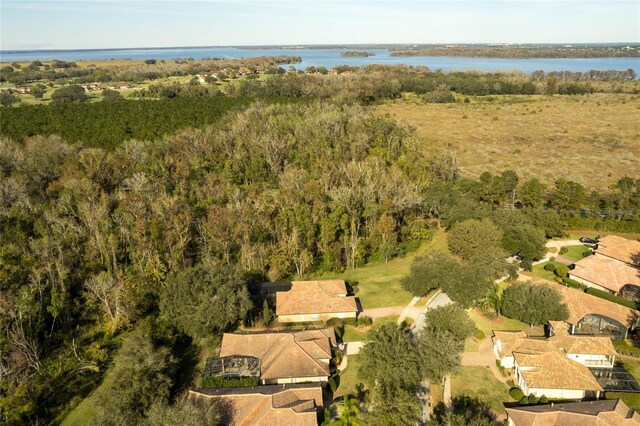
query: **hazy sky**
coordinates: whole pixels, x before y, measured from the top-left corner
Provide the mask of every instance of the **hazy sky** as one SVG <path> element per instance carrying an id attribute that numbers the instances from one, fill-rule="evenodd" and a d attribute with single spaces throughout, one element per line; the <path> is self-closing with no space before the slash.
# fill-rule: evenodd
<path id="1" fill-rule="evenodd" d="M 640 42 L 640 0 L 568 1 L 348 1 L 187 1 L 178 0 L 122 1 L 79 0 L 75 1 L 22 1 L 0 0 L 0 49 L 40 49 L 235 45 L 260 44 L 419 43 L 490 42 Z"/>

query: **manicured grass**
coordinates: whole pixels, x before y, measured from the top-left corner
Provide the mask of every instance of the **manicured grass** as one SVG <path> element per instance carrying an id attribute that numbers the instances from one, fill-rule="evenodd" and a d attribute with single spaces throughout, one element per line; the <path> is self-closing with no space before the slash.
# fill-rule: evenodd
<path id="1" fill-rule="evenodd" d="M 474 338 L 467 338 L 464 343 L 464 352 L 478 352 L 479 350 L 479 345 L 476 339 Z"/>
<path id="2" fill-rule="evenodd" d="M 399 316 L 389 316 L 387 317 L 382 317 L 373 319 L 373 325 L 369 327 L 358 327 L 350 325 L 345 325 L 345 332 L 343 336 L 343 341 L 347 342 L 362 341 L 367 340 L 370 331 L 375 327 L 388 323 L 397 323 Z M 413 321 L 409 318 L 404 320 L 409 324 Z"/>
<path id="3" fill-rule="evenodd" d="M 492 336 L 492 330 L 523 330 L 530 335 L 544 335 L 544 331 L 542 326 L 537 326 L 531 327 L 527 324 L 520 321 L 508 318 L 502 316 L 497 319 L 490 319 L 484 316 L 480 310 L 476 308 L 469 312 L 469 316 L 474 322 L 477 328 L 479 329 L 488 337 Z"/>
<path id="4" fill-rule="evenodd" d="M 492 372 L 487 367 L 477 366 L 464 366 L 460 368 L 459 372 L 451 377 L 451 385 L 452 397 L 463 395 L 477 398 L 489 404 L 494 412 L 499 415 L 505 415 L 503 403 L 511 400 L 508 393 L 509 389 L 507 385 L 501 382 L 493 376 Z"/>
<path id="5" fill-rule="evenodd" d="M 373 264 L 347 271 L 343 273 L 314 277 L 318 279 L 327 279 L 334 278 L 343 279 L 357 284 L 359 292 L 355 295 L 360 299 L 363 309 L 367 309 L 406 305 L 410 302 L 413 296 L 402 287 L 401 280 L 408 272 L 415 257 L 435 249 L 448 252 L 446 231 L 438 230 L 430 241 L 424 242 L 417 251 L 404 257 L 391 260 L 386 263 Z"/>
<path id="6" fill-rule="evenodd" d="M 640 97 L 629 94 L 594 94 L 582 96 L 492 96 L 492 102 L 476 102 L 480 97 L 471 97 L 470 104 L 420 104 L 411 100 L 390 101 L 373 109 L 381 115 L 388 113 L 415 126 L 419 147 L 428 155 L 447 152 L 455 155 L 463 175 L 477 177 L 484 171 L 496 173 L 509 169 L 516 171 L 522 177 L 535 176 L 551 185 L 559 176 L 579 182 L 589 189 L 594 188 L 605 190 L 624 175 L 635 176 L 640 168 L 640 145 L 638 141 L 640 122 L 637 118 Z M 562 167 L 549 167 L 549 160 L 556 157 L 562 158 Z M 604 174 L 594 172 L 594 170 L 607 170 Z"/>
<path id="7" fill-rule="evenodd" d="M 606 399 L 620 399 L 631 408 L 637 411 L 640 411 L 640 394 L 638 393 L 609 392 L 605 392 Z"/>
<path id="8" fill-rule="evenodd" d="M 584 258 L 583 254 L 587 249 L 587 247 L 581 244 L 579 245 L 566 246 L 567 251 L 561 255 L 574 261 L 578 261 Z"/>
<path id="9" fill-rule="evenodd" d="M 354 394 L 354 389 L 356 384 L 362 382 L 362 380 L 358 378 L 359 359 L 359 355 L 349 355 L 347 359 L 347 366 L 344 370 L 340 372 L 340 384 L 333 397 L 345 396 L 344 395 Z"/>
<path id="10" fill-rule="evenodd" d="M 529 274 L 534 276 L 540 278 L 551 281 L 555 281 L 556 277 L 553 271 L 548 271 L 543 268 L 548 264 L 560 265 L 560 262 L 553 262 L 548 262 L 542 263 L 533 266 L 532 270 Z"/>

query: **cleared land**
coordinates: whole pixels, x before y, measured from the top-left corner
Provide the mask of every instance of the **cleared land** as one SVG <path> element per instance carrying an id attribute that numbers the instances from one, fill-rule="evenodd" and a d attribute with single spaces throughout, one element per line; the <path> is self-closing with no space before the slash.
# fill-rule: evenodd
<path id="1" fill-rule="evenodd" d="M 624 175 L 639 177 L 640 163 L 640 95 L 610 94 L 593 94 L 580 96 L 510 96 L 470 97 L 470 103 L 440 104 L 425 104 L 414 96 L 409 97 L 374 108 L 377 113 L 390 115 L 415 127 L 419 143 L 427 154 L 450 152 L 455 154 L 464 175 L 477 177 L 484 171 L 497 172 L 511 168 L 524 177 L 534 176 L 551 183 L 560 176 L 577 181 L 591 189 L 604 189 Z"/>

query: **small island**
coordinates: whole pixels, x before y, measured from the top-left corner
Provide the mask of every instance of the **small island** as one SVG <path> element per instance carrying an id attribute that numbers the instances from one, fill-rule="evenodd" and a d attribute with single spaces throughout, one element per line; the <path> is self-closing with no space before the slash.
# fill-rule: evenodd
<path id="1" fill-rule="evenodd" d="M 375 53 L 363 51 L 344 51 L 342 52 L 341 53 L 341 57 L 366 57 L 375 56 Z"/>

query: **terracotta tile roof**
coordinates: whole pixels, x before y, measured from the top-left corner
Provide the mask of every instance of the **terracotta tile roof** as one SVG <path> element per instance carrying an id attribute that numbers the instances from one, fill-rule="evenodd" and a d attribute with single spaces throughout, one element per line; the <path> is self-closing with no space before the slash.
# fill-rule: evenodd
<path id="1" fill-rule="evenodd" d="M 550 325 L 554 335 L 568 335 L 569 333 L 569 329 L 570 325 L 564 321 L 548 321 L 549 325 Z"/>
<path id="2" fill-rule="evenodd" d="M 598 243 L 598 247 L 595 252 L 598 254 L 632 265 L 640 266 L 640 241 L 631 240 L 616 236 L 610 235 L 600 239 Z"/>
<path id="3" fill-rule="evenodd" d="M 293 281 L 291 289 L 287 291 L 276 293 L 276 315 L 320 314 L 351 312 L 356 312 L 359 310 L 354 296 L 347 296 L 347 289 L 344 280 L 325 280 L 323 281 Z"/>
<path id="4" fill-rule="evenodd" d="M 316 410 L 323 406 L 322 397 L 322 388 L 318 383 L 304 385 L 300 384 L 263 386 L 243 388 L 200 389 L 189 392 L 189 397 L 201 400 L 216 400 L 222 403 L 224 424 L 243 426 L 255 425 L 276 426 L 317 426 Z"/>
<path id="5" fill-rule="evenodd" d="M 577 362 L 570 359 L 559 351 L 552 351 L 539 354 L 534 354 L 514 353 L 514 357 L 519 367 L 519 370 L 526 383 L 528 388 L 602 391 L 601 386 L 587 367 Z"/>
<path id="6" fill-rule="evenodd" d="M 640 424 L 640 415 L 631 409 L 621 400 L 601 400 L 597 401 L 561 403 L 542 405 L 506 408 L 507 415 L 516 426 L 628 426 Z"/>
<path id="7" fill-rule="evenodd" d="M 569 311 L 569 316 L 568 323 L 575 325 L 586 315 L 591 314 L 597 314 L 606 316 L 616 320 L 626 326 L 631 327 L 636 317 L 640 313 L 634 310 L 612 302 L 593 296 L 581 291 L 542 279 L 535 279 L 531 282 L 538 285 L 545 285 L 555 289 L 561 294 L 563 301 L 567 306 Z"/>
<path id="8" fill-rule="evenodd" d="M 615 292 L 619 292 L 624 285 L 629 284 L 640 286 L 640 269 L 635 268 L 621 262 L 597 256 L 589 256 L 575 263 L 575 269 L 571 270 L 569 274 L 586 280 Z"/>
<path id="9" fill-rule="evenodd" d="M 556 335 L 546 340 L 557 348 L 568 354 L 612 355 L 618 355 L 612 343 L 611 338 L 602 336 L 560 335 Z"/>
<path id="10" fill-rule="evenodd" d="M 242 355 L 247 355 L 259 358 L 261 363 L 261 372 L 260 379 L 265 380 L 287 378 L 297 378 L 330 376 L 329 361 L 331 357 L 331 337 L 332 333 L 327 330 L 308 330 L 310 331 L 243 334 L 236 334 L 224 333 L 219 356 Z M 335 343 L 335 334 L 333 339 Z"/>
<path id="11" fill-rule="evenodd" d="M 510 356 L 514 353 L 529 354 L 541 354 L 547 352 L 560 350 L 567 354 L 613 355 L 618 355 L 609 337 L 601 336 L 575 335 L 555 335 L 549 338 L 529 337 L 522 331 L 495 331 L 492 340 L 495 344 L 497 340 L 501 341 L 502 350 L 500 352 L 501 357 L 506 356 Z"/>

